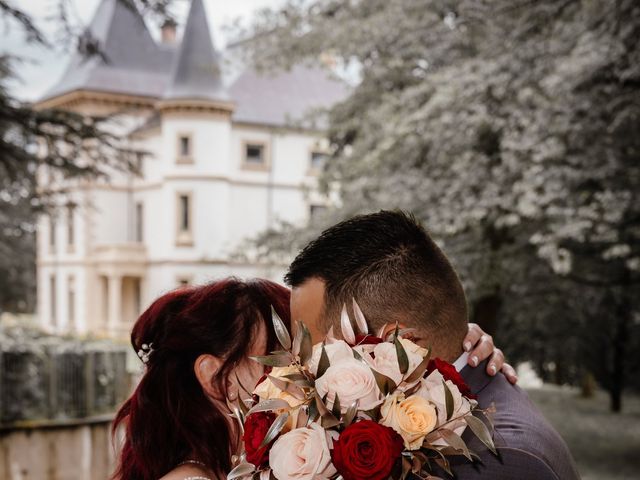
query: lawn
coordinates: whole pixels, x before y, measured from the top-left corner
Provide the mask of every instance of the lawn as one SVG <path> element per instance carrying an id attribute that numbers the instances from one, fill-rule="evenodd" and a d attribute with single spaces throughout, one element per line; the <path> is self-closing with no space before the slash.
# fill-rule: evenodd
<path id="1" fill-rule="evenodd" d="M 581 398 L 577 390 L 552 386 L 545 386 L 541 388 L 527 390 L 530 396 L 566 441 L 574 457 L 583 480 L 615 480 L 640 479 L 640 396 L 626 396 L 622 414 L 612 414 L 608 408 L 608 396 L 603 392 L 598 392 L 594 398 L 588 399 Z"/>

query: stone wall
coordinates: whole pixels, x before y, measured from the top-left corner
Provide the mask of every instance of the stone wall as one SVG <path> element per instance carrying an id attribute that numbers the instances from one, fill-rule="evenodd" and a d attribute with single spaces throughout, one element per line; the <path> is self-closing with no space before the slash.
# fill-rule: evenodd
<path id="1" fill-rule="evenodd" d="M 0 479 L 5 480 L 107 480 L 112 472 L 115 457 L 109 429 L 111 418 L 105 417 L 63 424 L 42 424 L 16 429 L 0 431 Z"/>

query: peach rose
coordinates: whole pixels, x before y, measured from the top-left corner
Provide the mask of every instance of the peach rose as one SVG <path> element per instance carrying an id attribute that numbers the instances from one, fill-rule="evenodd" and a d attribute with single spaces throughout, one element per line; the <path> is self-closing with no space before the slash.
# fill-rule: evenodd
<path id="1" fill-rule="evenodd" d="M 381 413 L 382 417 L 380 423 L 393 429 L 402 437 L 406 448 L 410 450 L 416 450 L 421 447 L 427 434 L 433 431 L 437 423 L 437 416 L 436 407 L 423 397 L 415 395 L 405 398 L 404 393 L 396 393 L 386 399 L 381 409 Z"/>
<path id="2" fill-rule="evenodd" d="M 338 432 L 327 432 L 318 423 L 313 423 L 308 427 L 295 429 L 279 437 L 271 449 L 269 456 L 269 463 L 275 477 L 279 480 L 304 480 L 327 479 L 336 474 L 336 470 L 331 461 L 329 445 L 330 441 L 338 438 Z"/>
<path id="3" fill-rule="evenodd" d="M 466 427 L 466 422 L 461 418 L 458 420 L 450 420 L 464 416 L 470 413 L 472 407 L 470 403 L 461 393 L 457 386 L 450 380 L 445 381 L 443 376 L 436 369 L 425 379 L 421 381 L 422 385 L 415 395 L 421 396 L 435 405 L 438 413 L 438 426 L 446 425 L 447 429 L 452 430 L 460 436 Z M 451 419 L 447 421 L 445 389 L 444 384 L 446 384 L 452 394 L 453 402 L 453 411 Z"/>
<path id="4" fill-rule="evenodd" d="M 323 376 L 316 380 L 316 391 L 322 399 L 327 394 L 327 407 L 332 408 L 335 397 L 338 394 L 342 412 L 346 411 L 353 402 L 359 401 L 359 410 L 369 410 L 380 404 L 380 391 L 370 368 L 364 363 L 352 357 L 333 364 L 326 371 Z"/>
<path id="5" fill-rule="evenodd" d="M 296 407 L 304 403 L 304 400 L 299 399 L 287 392 L 283 391 L 279 388 L 268 378 L 267 378 L 255 388 L 253 392 L 255 395 L 259 396 L 261 401 L 271 399 L 283 399 L 292 407 Z M 288 366 L 286 367 L 274 367 L 269 375 L 276 378 L 281 378 L 290 374 L 299 373 L 297 366 Z"/>

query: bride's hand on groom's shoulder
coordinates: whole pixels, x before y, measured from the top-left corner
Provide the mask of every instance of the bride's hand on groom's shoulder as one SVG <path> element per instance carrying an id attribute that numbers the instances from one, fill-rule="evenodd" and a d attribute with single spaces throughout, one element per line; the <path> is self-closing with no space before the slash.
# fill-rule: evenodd
<path id="1" fill-rule="evenodd" d="M 487 373 L 492 376 L 501 371 L 511 384 L 517 384 L 518 378 L 515 369 L 509 364 L 505 362 L 505 357 L 502 351 L 494 345 L 492 336 L 486 333 L 475 323 L 469 323 L 469 331 L 463 342 L 464 351 L 469 353 L 468 360 L 468 364 L 472 367 L 476 367 L 485 360 L 490 359 L 487 363 Z"/>

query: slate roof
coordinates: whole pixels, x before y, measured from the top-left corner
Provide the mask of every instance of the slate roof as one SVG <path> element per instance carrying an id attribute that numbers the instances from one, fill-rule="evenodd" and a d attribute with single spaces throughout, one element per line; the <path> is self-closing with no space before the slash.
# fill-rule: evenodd
<path id="1" fill-rule="evenodd" d="M 128 7 L 120 0 L 102 0 L 89 27 L 93 36 L 98 40 L 106 59 L 96 56 L 87 59 L 79 54 L 75 55 L 59 82 L 47 92 L 42 100 L 50 99 L 77 90 L 84 90 L 150 97 L 160 99 L 197 99 L 231 101 L 235 106 L 233 121 L 280 126 L 298 124 L 311 110 L 328 106 L 341 99 L 348 93 L 348 87 L 320 68 L 297 66 L 289 71 L 272 74 L 260 74 L 250 69 L 241 74 L 225 89 L 221 54 L 214 49 L 204 6 L 202 0 L 193 0 L 179 47 L 155 43 L 139 12 Z M 308 124 L 299 126 L 322 126 Z"/>

